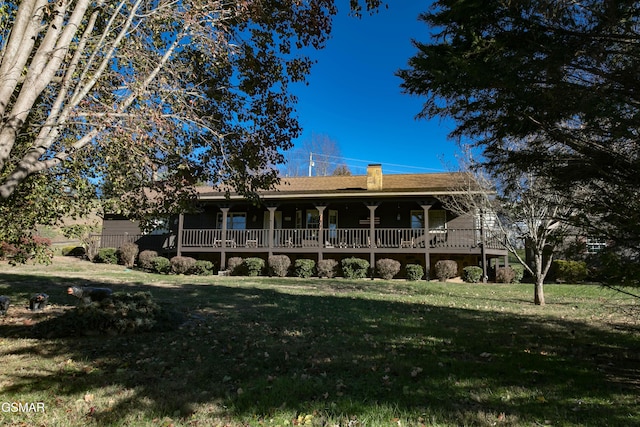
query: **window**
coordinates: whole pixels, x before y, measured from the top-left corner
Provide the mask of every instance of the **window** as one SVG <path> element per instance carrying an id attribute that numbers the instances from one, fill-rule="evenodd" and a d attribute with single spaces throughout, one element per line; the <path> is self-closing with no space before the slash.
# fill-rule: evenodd
<path id="1" fill-rule="evenodd" d="M 338 211 L 336 210 L 329 210 L 328 213 L 328 225 L 330 232 L 329 237 L 334 238 L 337 236 L 338 218 Z"/>
<path id="2" fill-rule="evenodd" d="M 424 229 L 424 211 L 422 210 L 412 210 L 410 214 L 411 216 L 411 228 L 414 229 Z"/>
<path id="3" fill-rule="evenodd" d="M 430 232 L 437 231 L 443 232 L 446 231 L 446 211 L 442 210 L 428 210 L 429 218 L 429 228 Z"/>
<path id="4" fill-rule="evenodd" d="M 446 211 L 442 210 L 428 210 L 429 218 L 429 229 L 431 232 L 436 231 L 446 231 Z M 424 210 L 411 210 L 411 229 L 424 229 Z"/>
<path id="5" fill-rule="evenodd" d="M 298 210 L 296 212 L 295 228 L 298 229 L 302 228 L 302 211 Z"/>
<path id="6" fill-rule="evenodd" d="M 315 209 L 310 209 L 306 211 L 306 228 L 311 229 L 319 229 L 320 218 L 319 211 Z"/>
<path id="7" fill-rule="evenodd" d="M 232 229 L 241 230 L 246 229 L 246 212 L 230 212 L 227 216 L 227 229 Z M 217 214 L 217 228 L 220 229 L 222 228 L 222 214 L 221 212 Z"/>
<path id="8" fill-rule="evenodd" d="M 605 239 L 599 238 L 587 237 L 587 241 L 586 243 L 587 249 L 587 253 L 593 254 L 598 252 L 604 249 L 607 245 Z"/>

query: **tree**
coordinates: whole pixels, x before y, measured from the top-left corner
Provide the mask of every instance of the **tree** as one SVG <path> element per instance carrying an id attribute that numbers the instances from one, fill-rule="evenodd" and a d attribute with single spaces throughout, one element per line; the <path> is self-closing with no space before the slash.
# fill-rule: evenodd
<path id="1" fill-rule="evenodd" d="M 344 163 L 340 147 L 338 142 L 323 134 L 312 134 L 311 138 L 306 140 L 298 147 L 289 151 L 286 157 L 286 162 L 284 166 L 283 174 L 287 176 L 308 176 L 310 173 L 315 176 L 344 175 L 350 174 L 348 167 Z"/>
<path id="2" fill-rule="evenodd" d="M 478 213 L 484 229 L 495 239 L 500 239 L 508 250 L 534 279 L 534 304 L 545 305 L 544 288 L 544 281 L 552 264 L 555 248 L 561 241 L 567 230 L 567 224 L 563 219 L 571 216 L 571 209 L 565 196 L 550 191 L 546 179 L 522 172 L 515 168 L 496 176 L 492 176 L 476 163 L 469 161 L 462 168 L 467 177 L 456 195 L 440 197 L 443 203 L 448 209 L 459 214 Z M 531 252 L 531 259 L 524 258 L 519 250 L 524 246 Z"/>
<path id="3" fill-rule="evenodd" d="M 640 110 L 640 3 L 633 1 L 598 1 L 563 2 L 548 0 L 516 0 L 507 2 L 457 1 L 441 0 L 419 17 L 435 32 L 429 43 L 415 42 L 418 53 L 409 60 L 409 68 L 399 71 L 404 92 L 426 97 L 420 117 L 448 117 L 456 121 L 456 127 L 451 136 L 470 140 L 483 150 L 486 166 L 496 174 L 515 166 L 526 173 L 543 177 L 555 193 L 572 195 L 570 202 L 575 209 L 571 221 L 589 234 L 607 239 L 636 260 L 640 252 L 640 144 L 638 133 Z M 527 141 L 515 149 L 510 141 Z"/>
<path id="4" fill-rule="evenodd" d="M 154 0 L 115 1 L 95 0 L 26 0 L 4 2 L 0 7 L 0 229 L 0 240 L 14 240 L 37 222 L 56 222 L 62 214 L 75 215 L 85 213 L 89 199 L 111 196 L 116 208 L 141 218 L 175 212 L 193 199 L 193 184 L 203 180 L 254 198 L 257 190 L 272 187 L 278 179 L 274 166 L 283 161 L 281 153 L 301 131 L 294 114 L 295 99 L 288 92 L 289 84 L 304 80 L 312 65 L 307 50 L 322 47 L 331 30 L 331 17 L 338 12 L 333 0 L 285 1 Z M 380 0 L 350 0 L 353 14 L 376 8 Z M 19 212 L 19 225 L 6 218 Z"/>

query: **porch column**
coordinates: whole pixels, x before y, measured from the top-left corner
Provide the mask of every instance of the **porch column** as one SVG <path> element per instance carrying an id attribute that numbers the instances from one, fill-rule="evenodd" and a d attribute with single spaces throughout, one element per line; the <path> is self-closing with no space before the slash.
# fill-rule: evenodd
<path id="1" fill-rule="evenodd" d="M 323 260 L 323 255 L 324 239 L 323 230 L 324 212 L 327 206 L 325 205 L 315 205 L 315 208 L 318 210 L 319 216 L 318 243 L 318 261 Z"/>
<path id="2" fill-rule="evenodd" d="M 375 268 L 375 252 L 376 248 L 375 229 L 375 211 L 380 204 L 378 203 L 374 204 L 366 204 L 370 212 L 369 242 L 370 262 L 371 274 L 371 278 L 373 281 L 375 274 L 374 275 Z"/>
<path id="3" fill-rule="evenodd" d="M 268 206 L 267 208 L 269 212 L 269 222 L 268 243 L 267 241 L 268 247 L 268 256 L 272 256 L 273 254 L 274 243 L 275 223 L 275 212 L 278 207 Z"/>
<path id="4" fill-rule="evenodd" d="M 184 214 L 180 213 L 178 217 L 178 222 L 177 239 L 176 248 L 177 252 L 177 256 L 181 256 L 182 252 L 183 227 L 184 221 Z"/>
<path id="5" fill-rule="evenodd" d="M 228 214 L 230 207 L 221 207 L 220 209 L 222 213 L 222 220 L 221 243 L 221 253 L 220 270 L 226 269 L 226 250 L 227 228 L 227 222 Z"/>
<path id="6" fill-rule="evenodd" d="M 433 205 L 421 204 L 422 209 L 423 207 L 424 223 L 424 243 L 425 249 L 424 247 L 425 267 L 425 272 L 426 280 L 429 281 L 430 271 L 430 245 L 429 222 L 429 210 Z"/>

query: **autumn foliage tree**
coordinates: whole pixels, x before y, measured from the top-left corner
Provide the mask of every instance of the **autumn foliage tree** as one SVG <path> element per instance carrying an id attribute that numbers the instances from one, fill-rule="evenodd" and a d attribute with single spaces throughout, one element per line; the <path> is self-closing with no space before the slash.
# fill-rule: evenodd
<path id="1" fill-rule="evenodd" d="M 193 197 L 193 183 L 202 182 L 217 183 L 251 197 L 257 190 L 272 187 L 278 178 L 274 166 L 282 161 L 281 153 L 301 131 L 295 116 L 295 99 L 288 93 L 290 84 L 303 81 L 313 65 L 308 50 L 322 47 L 331 30 L 331 17 L 338 12 L 333 0 L 286 1 L 216 0 L 132 0 L 24 0 L 4 2 L 0 7 L 0 240 L 13 240 L 36 223 L 53 223 L 62 215 L 82 214 L 90 205 L 86 202 L 108 196 L 117 202 L 114 208 L 142 218 L 174 212 Z M 378 0 L 350 0 L 352 14 L 377 7 Z"/>

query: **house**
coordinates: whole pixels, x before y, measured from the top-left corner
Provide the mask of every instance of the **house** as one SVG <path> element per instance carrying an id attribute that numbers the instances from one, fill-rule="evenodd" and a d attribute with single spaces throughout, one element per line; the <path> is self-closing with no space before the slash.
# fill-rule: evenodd
<path id="1" fill-rule="evenodd" d="M 493 235 L 490 229 L 481 230 L 478 219 L 473 215 L 458 216 L 444 209 L 438 197 L 455 194 L 461 188 L 464 177 L 461 173 L 397 174 L 383 175 L 381 165 L 368 165 L 367 175 L 283 178 L 277 189 L 261 192 L 261 205 L 255 205 L 238 195 L 231 194 L 229 198 L 215 188 L 198 187 L 199 213 L 179 215 L 173 227 L 175 235 L 170 239 L 174 254 L 212 260 L 223 269 L 230 257 L 266 257 L 276 254 L 287 254 L 291 259 L 304 258 L 318 260 L 329 258 L 340 260 L 347 257 L 366 258 L 372 266 L 380 258 L 392 258 L 400 261 L 403 266 L 409 263 L 421 264 L 428 271 L 441 259 L 457 260 L 460 269 L 469 265 L 480 265 L 483 248 L 487 260 L 506 260 L 507 254 L 498 235 Z M 108 239 L 115 227 L 105 223 L 102 239 Z"/>

